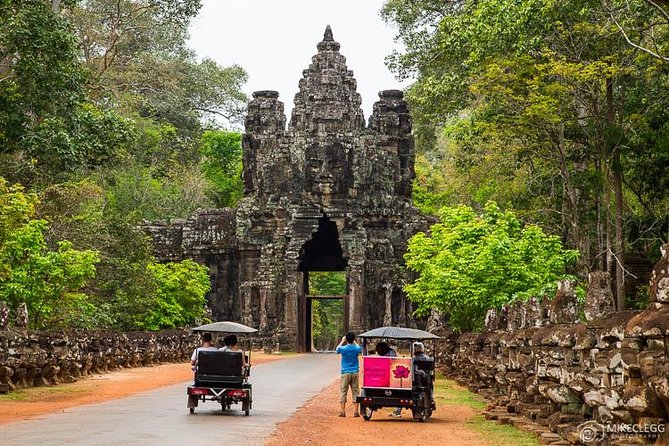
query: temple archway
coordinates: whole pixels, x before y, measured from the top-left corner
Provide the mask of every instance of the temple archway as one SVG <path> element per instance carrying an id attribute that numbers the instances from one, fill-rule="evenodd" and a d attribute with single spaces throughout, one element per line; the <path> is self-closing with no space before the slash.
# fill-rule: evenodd
<path id="1" fill-rule="evenodd" d="M 336 291 L 325 293 L 320 289 L 312 289 L 314 284 L 310 280 L 312 274 L 327 272 L 345 272 L 347 268 L 347 260 L 344 256 L 339 238 L 339 232 L 336 224 L 324 215 L 319 221 L 318 229 L 304 245 L 300 252 L 300 262 L 299 266 L 303 280 L 303 293 L 299 298 L 299 305 L 298 316 L 299 320 L 298 331 L 298 341 L 302 351 L 309 352 L 314 350 L 314 311 L 320 302 L 332 308 L 332 301 L 338 301 L 341 309 L 341 323 L 340 332 L 348 331 L 348 317 L 346 309 L 348 305 L 348 281 L 344 275 L 344 285 L 336 287 Z"/>

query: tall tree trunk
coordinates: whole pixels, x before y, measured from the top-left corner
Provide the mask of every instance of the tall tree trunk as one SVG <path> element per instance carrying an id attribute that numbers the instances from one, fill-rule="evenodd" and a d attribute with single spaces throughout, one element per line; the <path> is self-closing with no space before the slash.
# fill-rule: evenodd
<path id="1" fill-rule="evenodd" d="M 604 251 L 604 231 L 602 207 L 602 190 L 596 192 L 595 198 L 596 208 L 596 251 L 595 268 L 600 271 L 604 271 L 604 259 L 603 255 Z M 602 171 L 601 163 L 596 163 L 596 169 L 601 176 Z"/>
<path id="2" fill-rule="evenodd" d="M 609 157 L 607 141 L 603 138 L 601 145 L 601 164 L 602 186 L 602 224 L 603 236 L 604 260 L 603 269 L 611 274 L 613 271 L 613 267 L 611 233 L 611 207 L 610 184 L 610 180 Z"/>
<path id="3" fill-rule="evenodd" d="M 619 144 L 615 143 L 609 139 L 608 144 L 612 146 L 612 150 L 610 152 L 612 156 L 612 175 L 615 200 L 615 228 L 614 253 L 616 285 L 616 296 L 617 310 L 621 311 L 625 309 L 624 258 L 623 208 L 622 177 L 622 170 Z M 615 116 L 613 92 L 613 78 L 607 78 L 606 87 L 607 117 L 607 122 L 609 129 L 613 129 L 615 122 Z"/>
<path id="4" fill-rule="evenodd" d="M 58 13 L 60 12 L 61 4 L 61 0 L 52 0 L 52 8 L 53 12 Z"/>

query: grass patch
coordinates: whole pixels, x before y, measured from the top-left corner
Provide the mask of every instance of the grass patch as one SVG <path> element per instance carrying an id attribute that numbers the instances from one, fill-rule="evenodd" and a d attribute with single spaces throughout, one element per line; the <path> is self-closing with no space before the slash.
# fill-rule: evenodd
<path id="1" fill-rule="evenodd" d="M 538 446 L 538 441 L 535 435 L 521 430 L 511 425 L 502 425 L 495 422 L 487 420 L 481 415 L 475 415 L 471 420 L 467 421 L 467 425 L 472 431 L 476 432 L 496 446 Z M 484 398 L 458 385 L 455 381 L 447 379 L 442 376 L 438 376 L 435 385 L 435 397 L 438 406 L 440 404 L 450 406 L 467 406 L 476 411 L 480 411 L 484 409 L 486 404 Z"/>
<path id="2" fill-rule="evenodd" d="M 510 425 L 505 425 L 499 424 L 493 421 L 486 420 L 482 415 L 477 415 L 466 423 L 471 427 L 471 429 L 479 433 L 486 439 L 494 439 L 494 444 L 500 446 L 536 446 L 539 444 L 535 435 L 524 431 Z"/>
<path id="3" fill-rule="evenodd" d="M 54 386 L 31 388 L 13 391 L 6 394 L 0 395 L 0 402 L 14 402 L 23 401 L 27 402 L 34 401 L 39 401 L 47 398 L 52 395 L 69 394 L 77 394 L 86 390 L 79 388 L 75 388 L 66 384 Z"/>
<path id="4" fill-rule="evenodd" d="M 442 376 L 439 376 L 435 384 L 435 396 L 438 402 L 451 406 L 460 406 L 464 405 L 470 407 L 475 410 L 481 410 L 485 408 L 485 400 L 479 395 L 475 394 L 460 386 L 452 380 L 447 379 Z"/>

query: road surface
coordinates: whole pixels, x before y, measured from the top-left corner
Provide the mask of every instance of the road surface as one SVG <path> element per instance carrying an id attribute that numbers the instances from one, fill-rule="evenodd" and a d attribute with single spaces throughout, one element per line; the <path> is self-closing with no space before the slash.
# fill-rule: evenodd
<path id="1" fill-rule="evenodd" d="M 287 419 L 301 406 L 324 387 L 336 380 L 339 372 L 338 356 L 334 354 L 309 354 L 253 366 L 251 378 L 254 399 L 250 417 L 244 416 L 240 404 L 232 407 L 231 411 L 222 413 L 220 405 L 213 402 L 200 403 L 195 414 L 188 414 L 186 392 L 187 382 L 104 403 L 70 408 L 60 413 L 0 426 L 0 444 L 4 446 L 22 446 L 83 445 L 87 446 L 166 445 L 262 445 L 274 430 L 277 424 Z"/>

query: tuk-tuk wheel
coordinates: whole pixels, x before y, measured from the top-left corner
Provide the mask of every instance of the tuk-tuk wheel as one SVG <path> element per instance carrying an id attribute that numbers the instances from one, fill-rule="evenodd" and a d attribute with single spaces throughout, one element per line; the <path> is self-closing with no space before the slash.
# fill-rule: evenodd
<path id="1" fill-rule="evenodd" d="M 424 408 L 420 410 L 412 410 L 413 419 L 420 422 L 424 422 L 429 418 L 428 411 L 428 410 Z"/>
<path id="2" fill-rule="evenodd" d="M 372 407 L 365 405 L 361 405 L 360 407 L 360 411 L 362 415 L 362 418 L 366 421 L 370 421 L 372 417 L 373 411 Z"/>
<path id="3" fill-rule="evenodd" d="M 249 416 L 250 412 L 249 410 L 245 410 L 244 413 L 245 411 L 245 416 Z"/>
<path id="4" fill-rule="evenodd" d="M 190 409 L 189 407 L 189 410 L 190 414 L 194 414 L 195 410 L 192 406 Z"/>

